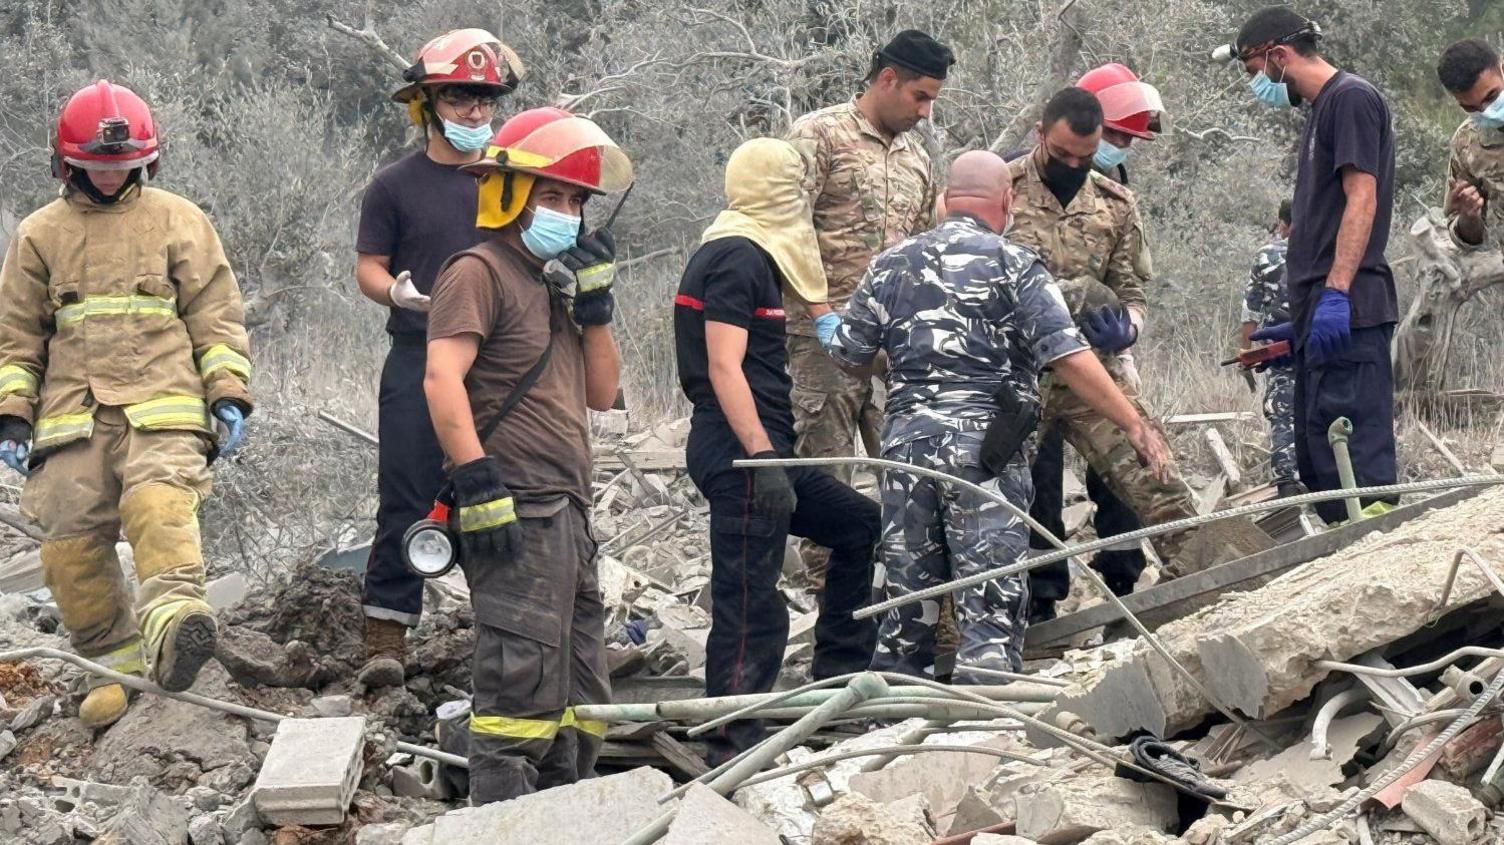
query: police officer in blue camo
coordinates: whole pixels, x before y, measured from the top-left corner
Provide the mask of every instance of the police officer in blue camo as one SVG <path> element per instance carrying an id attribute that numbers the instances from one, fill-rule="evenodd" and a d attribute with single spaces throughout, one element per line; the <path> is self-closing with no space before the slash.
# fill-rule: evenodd
<path id="1" fill-rule="evenodd" d="M 1285 260 L 1291 223 L 1291 202 L 1287 200 L 1280 205 L 1273 239 L 1259 250 L 1246 285 L 1241 330 L 1244 349 L 1251 345 L 1250 336 L 1254 330 L 1274 326 L 1289 319 L 1289 301 L 1285 283 Z M 1294 421 L 1295 374 L 1291 363 L 1271 365 L 1263 369 L 1264 379 L 1263 411 L 1270 430 L 1271 444 L 1270 458 L 1274 481 L 1283 497 L 1304 491 L 1296 480 L 1297 474 Z"/>
<path id="2" fill-rule="evenodd" d="M 1124 429 L 1150 471 L 1162 476 L 1170 457 L 1164 442 L 1116 387 L 1074 325 L 1062 295 L 1036 254 L 1001 237 L 1008 225 L 1012 194 L 1007 164 L 992 152 L 972 151 L 955 160 L 945 197 L 948 216 L 938 227 L 892 247 L 874 261 L 843 315 L 830 314 L 816 320 L 823 345 L 842 367 L 861 368 L 885 351 L 889 361 L 883 457 L 956 475 L 1003 495 L 1019 509 L 1027 509 L 1033 490 L 1023 448 L 1037 415 L 1039 370 L 1047 365 L 1088 403 Z M 1029 533 L 1021 520 L 992 499 L 939 481 L 888 471 L 882 484 L 883 536 L 876 584 L 890 598 L 1024 558 Z M 965 684 L 991 681 L 970 669 L 1020 671 L 1028 596 L 1027 579 L 1017 576 L 972 587 L 956 597 L 960 638 L 955 679 Z M 938 599 L 898 607 L 882 619 L 873 668 L 933 678 Z"/>

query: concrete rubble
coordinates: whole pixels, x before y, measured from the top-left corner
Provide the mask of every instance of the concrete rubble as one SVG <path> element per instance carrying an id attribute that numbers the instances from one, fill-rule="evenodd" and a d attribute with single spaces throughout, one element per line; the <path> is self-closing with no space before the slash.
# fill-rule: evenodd
<path id="1" fill-rule="evenodd" d="M 1481 840 L 1484 835 L 1488 812 L 1486 808 L 1463 787 L 1440 781 L 1427 780 L 1409 787 L 1405 792 L 1402 805 L 1403 812 L 1441 845 L 1470 845 Z"/>
<path id="2" fill-rule="evenodd" d="M 361 772 L 365 722 L 364 716 L 316 719 L 287 719 L 279 723 L 270 749 L 264 759 L 252 792 L 257 810 L 263 819 L 279 824 L 329 825 L 341 823 Z"/>

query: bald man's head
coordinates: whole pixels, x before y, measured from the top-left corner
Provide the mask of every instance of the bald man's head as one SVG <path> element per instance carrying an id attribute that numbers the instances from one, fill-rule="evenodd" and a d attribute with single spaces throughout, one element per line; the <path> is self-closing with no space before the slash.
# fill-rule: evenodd
<path id="1" fill-rule="evenodd" d="M 1002 232 L 1006 227 L 1012 200 L 1012 178 L 1006 162 L 995 153 L 984 150 L 963 152 L 951 165 L 944 202 L 948 214 L 963 213 L 979 218 L 995 231 Z"/>

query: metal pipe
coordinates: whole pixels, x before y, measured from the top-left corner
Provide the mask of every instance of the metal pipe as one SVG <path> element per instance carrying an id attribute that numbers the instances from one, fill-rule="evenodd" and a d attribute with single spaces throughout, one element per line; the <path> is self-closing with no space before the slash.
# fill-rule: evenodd
<path id="1" fill-rule="evenodd" d="M 871 698 L 884 695 L 888 688 L 883 678 L 873 673 L 862 673 L 850 681 L 840 695 L 831 697 L 806 716 L 760 743 L 737 763 L 710 782 L 708 787 L 723 796 L 728 795 L 749 778 L 761 770 L 778 756 L 804 741 L 824 724 L 856 705 Z M 635 832 L 623 845 L 649 845 L 666 834 L 679 809 L 673 808 Z"/>
<path id="2" fill-rule="evenodd" d="M 1464 657 L 1504 657 L 1504 649 L 1497 649 L 1475 646 L 1468 646 L 1459 648 L 1448 654 L 1429 662 L 1409 667 L 1389 669 L 1374 668 L 1357 664 L 1326 660 L 1319 660 L 1314 663 L 1315 668 L 1330 672 L 1335 671 L 1385 678 L 1402 678 L 1439 671 L 1453 664 Z"/>
<path id="3" fill-rule="evenodd" d="M 1071 682 L 1035 675 L 1009 672 L 979 667 L 966 666 L 965 672 L 987 678 L 993 678 L 1009 681 L 1038 684 L 1060 688 L 1068 688 Z"/>
<path id="4" fill-rule="evenodd" d="M 738 788 L 751 787 L 809 770 L 824 767 L 844 760 L 872 756 L 876 757 L 889 756 L 895 757 L 919 753 L 939 751 L 980 754 L 1015 762 L 1022 762 L 1048 768 L 1048 764 L 1021 753 L 977 746 L 949 745 L 900 744 L 873 749 L 857 750 L 821 755 L 817 758 L 765 772 L 746 781 Z"/>
<path id="5" fill-rule="evenodd" d="M 1381 747 L 1382 753 L 1386 753 L 1396 746 L 1401 736 L 1405 733 L 1418 727 L 1437 722 L 1455 718 L 1467 712 L 1465 708 L 1449 708 L 1415 715 L 1401 722 L 1391 730 Z"/>
<path id="6" fill-rule="evenodd" d="M 379 446 L 379 439 L 368 432 L 340 419 L 325 411 L 318 411 L 317 418 L 324 422 L 373 446 Z"/>
<path id="7" fill-rule="evenodd" d="M 72 653 L 46 647 L 35 647 L 0 653 L 0 662 L 15 662 L 37 658 L 57 659 L 79 667 L 92 674 L 141 692 L 181 701 L 247 719 L 275 723 L 291 717 L 230 702 L 226 702 L 189 692 L 170 692 L 141 677 L 117 672 Z M 394 747 L 398 750 L 468 769 L 467 758 L 399 740 Z"/>
<path id="8" fill-rule="evenodd" d="M 776 703 L 786 707 L 814 707 L 840 692 L 839 688 L 804 691 L 790 697 L 787 693 L 754 694 L 636 704 L 581 705 L 575 708 L 576 718 L 608 722 L 702 721 L 739 713 L 750 706 Z M 1012 684 L 1000 686 L 982 686 L 974 688 L 988 699 L 1021 702 L 1048 703 L 1054 700 L 1059 690 L 1051 686 L 1036 684 Z M 893 686 L 885 698 L 903 696 L 911 697 L 940 698 L 926 688 L 917 686 Z M 708 726 L 712 730 L 718 723 Z"/>
<path id="9" fill-rule="evenodd" d="M 1328 733 L 1331 723 L 1345 706 L 1368 699 L 1366 688 L 1357 687 L 1345 690 L 1334 696 L 1321 707 L 1315 718 L 1311 733 L 1312 748 L 1308 758 L 1318 761 L 1331 759 L 1331 749 L 1328 740 Z"/>
<path id="10" fill-rule="evenodd" d="M 1349 451 L 1348 442 L 1353 433 L 1352 421 L 1346 417 L 1339 417 L 1328 427 L 1328 440 L 1333 452 L 1338 469 L 1339 481 L 1344 490 L 1353 490 L 1358 488 Z M 1347 496 L 1344 501 L 1349 523 L 1356 523 L 1363 519 L 1362 510 L 1359 498 L 1355 496 Z"/>
<path id="11" fill-rule="evenodd" d="M 898 738 L 898 745 L 907 746 L 920 744 L 930 733 L 934 729 L 947 724 L 942 720 L 933 720 L 933 719 L 907 731 Z M 897 758 L 897 754 L 876 755 L 872 760 L 866 761 L 861 768 L 861 772 L 872 772 L 880 770 Z"/>
<path id="12" fill-rule="evenodd" d="M 896 699 L 881 698 L 853 708 L 841 718 L 849 720 L 867 719 L 896 720 L 920 718 L 948 723 L 952 721 L 996 719 L 997 715 L 972 703 L 913 697 L 904 697 Z M 758 712 L 752 718 L 780 721 L 790 721 L 801 717 L 814 709 L 810 707 L 784 708 L 780 707 Z M 1012 705 L 1020 712 L 1033 716 L 1043 712 L 1048 704 L 1031 702 Z"/>

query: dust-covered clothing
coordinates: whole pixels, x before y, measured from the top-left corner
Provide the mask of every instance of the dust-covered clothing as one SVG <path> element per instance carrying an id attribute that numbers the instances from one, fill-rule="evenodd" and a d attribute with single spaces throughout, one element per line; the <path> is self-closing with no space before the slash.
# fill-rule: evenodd
<path id="1" fill-rule="evenodd" d="M 1463 121 L 1450 140 L 1446 183 L 1443 187 L 1443 202 L 1446 207 L 1448 230 L 1454 243 L 1466 250 L 1480 249 L 1495 246 L 1504 234 L 1504 129 L 1483 128 L 1470 118 Z M 1458 180 L 1467 182 L 1475 188 L 1485 201 L 1484 212 L 1485 236 L 1480 244 L 1469 244 L 1457 235 L 1456 226 L 1460 215 L 1450 202 L 1451 184 Z"/>
<path id="2" fill-rule="evenodd" d="M 851 367 L 869 363 L 881 350 L 889 360 L 883 456 L 991 484 L 1019 509 L 1028 509 L 1031 487 L 1022 447 L 1015 451 L 1001 479 L 981 465 L 981 443 L 1000 411 L 998 395 L 1006 395 L 1026 406 L 1038 405 L 1037 373 L 1052 361 L 1087 349 L 1052 278 L 1032 251 L 1012 244 L 969 216 L 953 215 L 936 228 L 899 244 L 877 258 L 853 297 L 829 350 L 833 358 Z M 1021 519 L 996 502 L 928 480 L 888 472 L 883 483 L 884 523 L 881 570 L 877 580 L 889 597 L 900 596 L 953 577 L 1018 561 L 1027 549 L 1027 531 Z M 956 677 L 968 681 L 967 666 L 1016 671 L 1021 665 L 1027 594 L 1026 578 L 1016 577 L 964 593 L 957 602 L 960 639 Z M 874 667 L 933 675 L 935 625 L 940 617 L 938 600 L 897 608 L 882 619 Z"/>
<path id="3" fill-rule="evenodd" d="M 506 559 L 463 560 L 478 630 L 473 672 L 474 706 L 470 727 L 472 804 L 501 800 L 589 776 L 605 726 L 578 722 L 571 706 L 610 700 L 605 663 L 604 620 L 595 561 L 596 543 L 589 530 L 591 458 L 586 405 L 583 339 L 559 297 L 542 278 L 541 264 L 524 253 L 513 228 L 498 238 L 455 256 L 441 273 L 433 291 L 428 327 L 430 340 L 473 335 L 480 347 L 465 380 L 478 434 L 494 417 L 502 404 L 551 343 L 553 352 L 537 381 L 482 445 L 487 456 L 499 460 L 503 480 L 515 497 L 522 546 Z"/>
<path id="4" fill-rule="evenodd" d="M 1285 257 L 1289 241 L 1276 236 L 1257 253 L 1245 290 L 1242 318 L 1244 323 L 1253 323 L 1262 328 L 1290 320 L 1290 311 L 1285 279 Z M 1269 366 L 1264 373 L 1263 412 L 1270 429 L 1271 445 L 1271 468 L 1275 482 L 1295 481 L 1297 474 L 1294 427 L 1294 365 Z"/>

